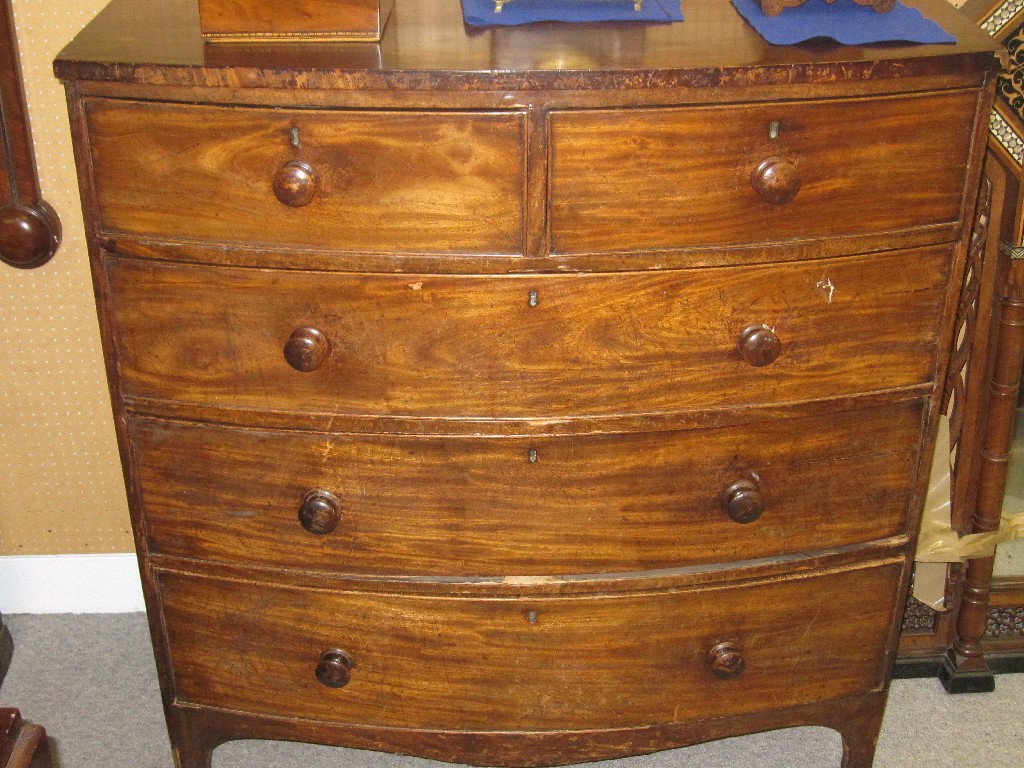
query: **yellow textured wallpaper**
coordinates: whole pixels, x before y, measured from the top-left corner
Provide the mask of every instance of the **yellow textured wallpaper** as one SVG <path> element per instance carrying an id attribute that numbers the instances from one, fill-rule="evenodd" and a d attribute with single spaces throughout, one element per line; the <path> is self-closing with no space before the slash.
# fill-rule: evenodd
<path id="1" fill-rule="evenodd" d="M 0 456 L 4 457 L 0 489 L 0 555 L 114 552 L 132 551 L 125 495 L 118 460 L 95 316 L 63 88 L 52 74 L 51 62 L 60 49 L 104 6 L 107 0 L 15 0 L 13 5 L 43 198 L 56 208 L 63 225 L 64 243 L 52 262 L 35 270 L 17 270 L 0 264 Z"/>
<path id="2" fill-rule="evenodd" d="M 14 11 L 43 196 L 58 211 L 64 227 L 64 242 L 55 259 L 41 269 L 22 271 L 0 265 L 0 458 L 0 555 L 125 552 L 133 549 L 104 375 L 89 276 L 63 89 L 52 75 L 51 62 L 58 51 L 104 6 L 107 0 L 14 0 Z"/>

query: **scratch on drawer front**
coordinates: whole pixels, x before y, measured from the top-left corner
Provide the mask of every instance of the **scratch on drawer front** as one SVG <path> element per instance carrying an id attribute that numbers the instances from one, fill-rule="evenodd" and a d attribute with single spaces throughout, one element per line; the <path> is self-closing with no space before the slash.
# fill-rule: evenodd
<path id="1" fill-rule="evenodd" d="M 325 442 L 321 451 L 321 463 L 327 463 L 333 458 L 335 451 L 335 441 L 330 439 Z M 335 413 L 332 413 L 331 421 L 332 425 Z"/>
<path id="2" fill-rule="evenodd" d="M 836 288 L 829 278 L 823 278 L 817 283 L 816 287 L 826 293 L 828 297 L 828 303 L 831 305 Z"/>

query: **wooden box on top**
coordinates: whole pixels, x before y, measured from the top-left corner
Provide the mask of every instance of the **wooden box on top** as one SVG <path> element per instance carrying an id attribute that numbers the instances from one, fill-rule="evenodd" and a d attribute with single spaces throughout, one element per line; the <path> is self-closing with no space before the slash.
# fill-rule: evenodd
<path id="1" fill-rule="evenodd" d="M 375 41 L 380 39 L 394 0 L 199 0 L 201 29 L 205 40 L 223 42 L 252 42 L 263 41 L 280 42 L 303 41 Z"/>

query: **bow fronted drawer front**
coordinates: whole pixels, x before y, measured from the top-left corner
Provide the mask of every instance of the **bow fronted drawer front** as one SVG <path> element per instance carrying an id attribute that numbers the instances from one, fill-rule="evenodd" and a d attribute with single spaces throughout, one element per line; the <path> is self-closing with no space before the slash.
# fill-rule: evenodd
<path id="1" fill-rule="evenodd" d="M 963 218 L 976 91 L 951 91 L 905 97 L 655 109 L 557 112 L 551 116 L 551 249 L 553 253 L 628 252 L 777 245 L 781 251 L 793 243 L 812 240 L 845 240 L 849 249 L 868 236 L 887 233 L 894 245 L 909 237 L 935 242 L 954 239 Z"/>
<path id="2" fill-rule="evenodd" d="M 248 712 L 378 727 L 512 731 L 605 729 L 680 722 L 755 712 L 837 697 L 881 685 L 887 660 L 883 651 L 890 618 L 885 602 L 896 598 L 900 568 L 891 564 L 832 574 L 804 576 L 745 586 L 579 598 L 479 599 L 265 587 L 248 582 L 161 571 L 159 578 L 179 702 Z"/>
<path id="3" fill-rule="evenodd" d="M 91 100 L 85 104 L 100 215 L 100 228 L 103 233 L 240 245 L 289 246 L 348 252 L 521 253 L 525 178 L 523 113 L 510 112 L 390 112 L 347 110 L 277 110 Z"/>
<path id="4" fill-rule="evenodd" d="M 892 389 L 928 387 L 933 380 L 951 248 L 937 248 L 780 265 L 577 275 L 464 276 L 352 274 L 182 266 L 115 258 L 106 261 L 114 297 L 112 318 L 121 342 L 120 370 L 127 397 L 179 401 L 205 407 L 387 417 L 563 418 L 730 408 L 838 397 Z"/>
<path id="5" fill-rule="evenodd" d="M 508 438 L 330 434 L 203 425 L 146 418 L 132 419 L 132 436 L 144 459 L 138 466 L 148 538 L 154 553 L 206 561 L 353 574 L 458 576 L 611 573 L 749 560 L 852 545 L 902 534 L 910 514 L 911 489 L 904 482 L 919 460 L 912 438 L 920 426 L 922 402 L 908 401 L 893 406 L 767 419 L 720 429 Z"/>

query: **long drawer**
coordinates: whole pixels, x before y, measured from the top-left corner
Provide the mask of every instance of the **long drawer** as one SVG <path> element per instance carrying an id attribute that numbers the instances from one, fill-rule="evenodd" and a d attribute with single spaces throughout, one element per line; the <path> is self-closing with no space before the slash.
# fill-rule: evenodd
<path id="1" fill-rule="evenodd" d="M 751 559 L 844 546 L 905 532 L 921 422 L 920 401 L 893 406 L 701 431 L 530 438 L 464 438 L 344 435 L 264 431 L 133 418 L 129 430 L 141 460 L 138 467 L 149 548 L 154 553 L 231 563 L 352 573 L 416 575 L 528 575 L 635 571 Z"/>
<path id="2" fill-rule="evenodd" d="M 833 100 L 704 107 L 554 112 L 551 117 L 550 234 L 552 253 L 577 253 L 726 246 L 844 237 L 956 223 L 959 219 L 978 94 L 969 90 L 892 98 Z M 938 235 L 953 239 L 955 226 Z"/>
<path id="3" fill-rule="evenodd" d="M 796 264 L 605 274 L 488 276 L 358 275 L 172 265 L 114 257 L 106 260 L 123 388 L 129 398 L 167 399 L 200 405 L 342 415 L 504 418 L 580 417 L 732 407 L 832 397 L 928 384 L 934 375 L 936 343 L 951 253 L 947 246 Z"/>
<path id="4" fill-rule="evenodd" d="M 177 701 L 244 711 L 340 723 L 431 729 L 550 730 L 637 726 L 689 721 L 786 707 L 871 689 L 882 685 L 892 608 L 897 603 L 900 563 L 849 571 L 787 578 L 735 587 L 583 597 L 492 598 L 423 596 L 293 588 L 162 571 L 158 576 Z"/>
<path id="5" fill-rule="evenodd" d="M 512 112 L 339 111 L 238 108 L 123 102 L 100 99 L 84 103 L 102 232 L 231 243 L 252 247 L 261 245 L 302 246 L 350 252 L 521 253 L 525 187 L 524 114 Z"/>

